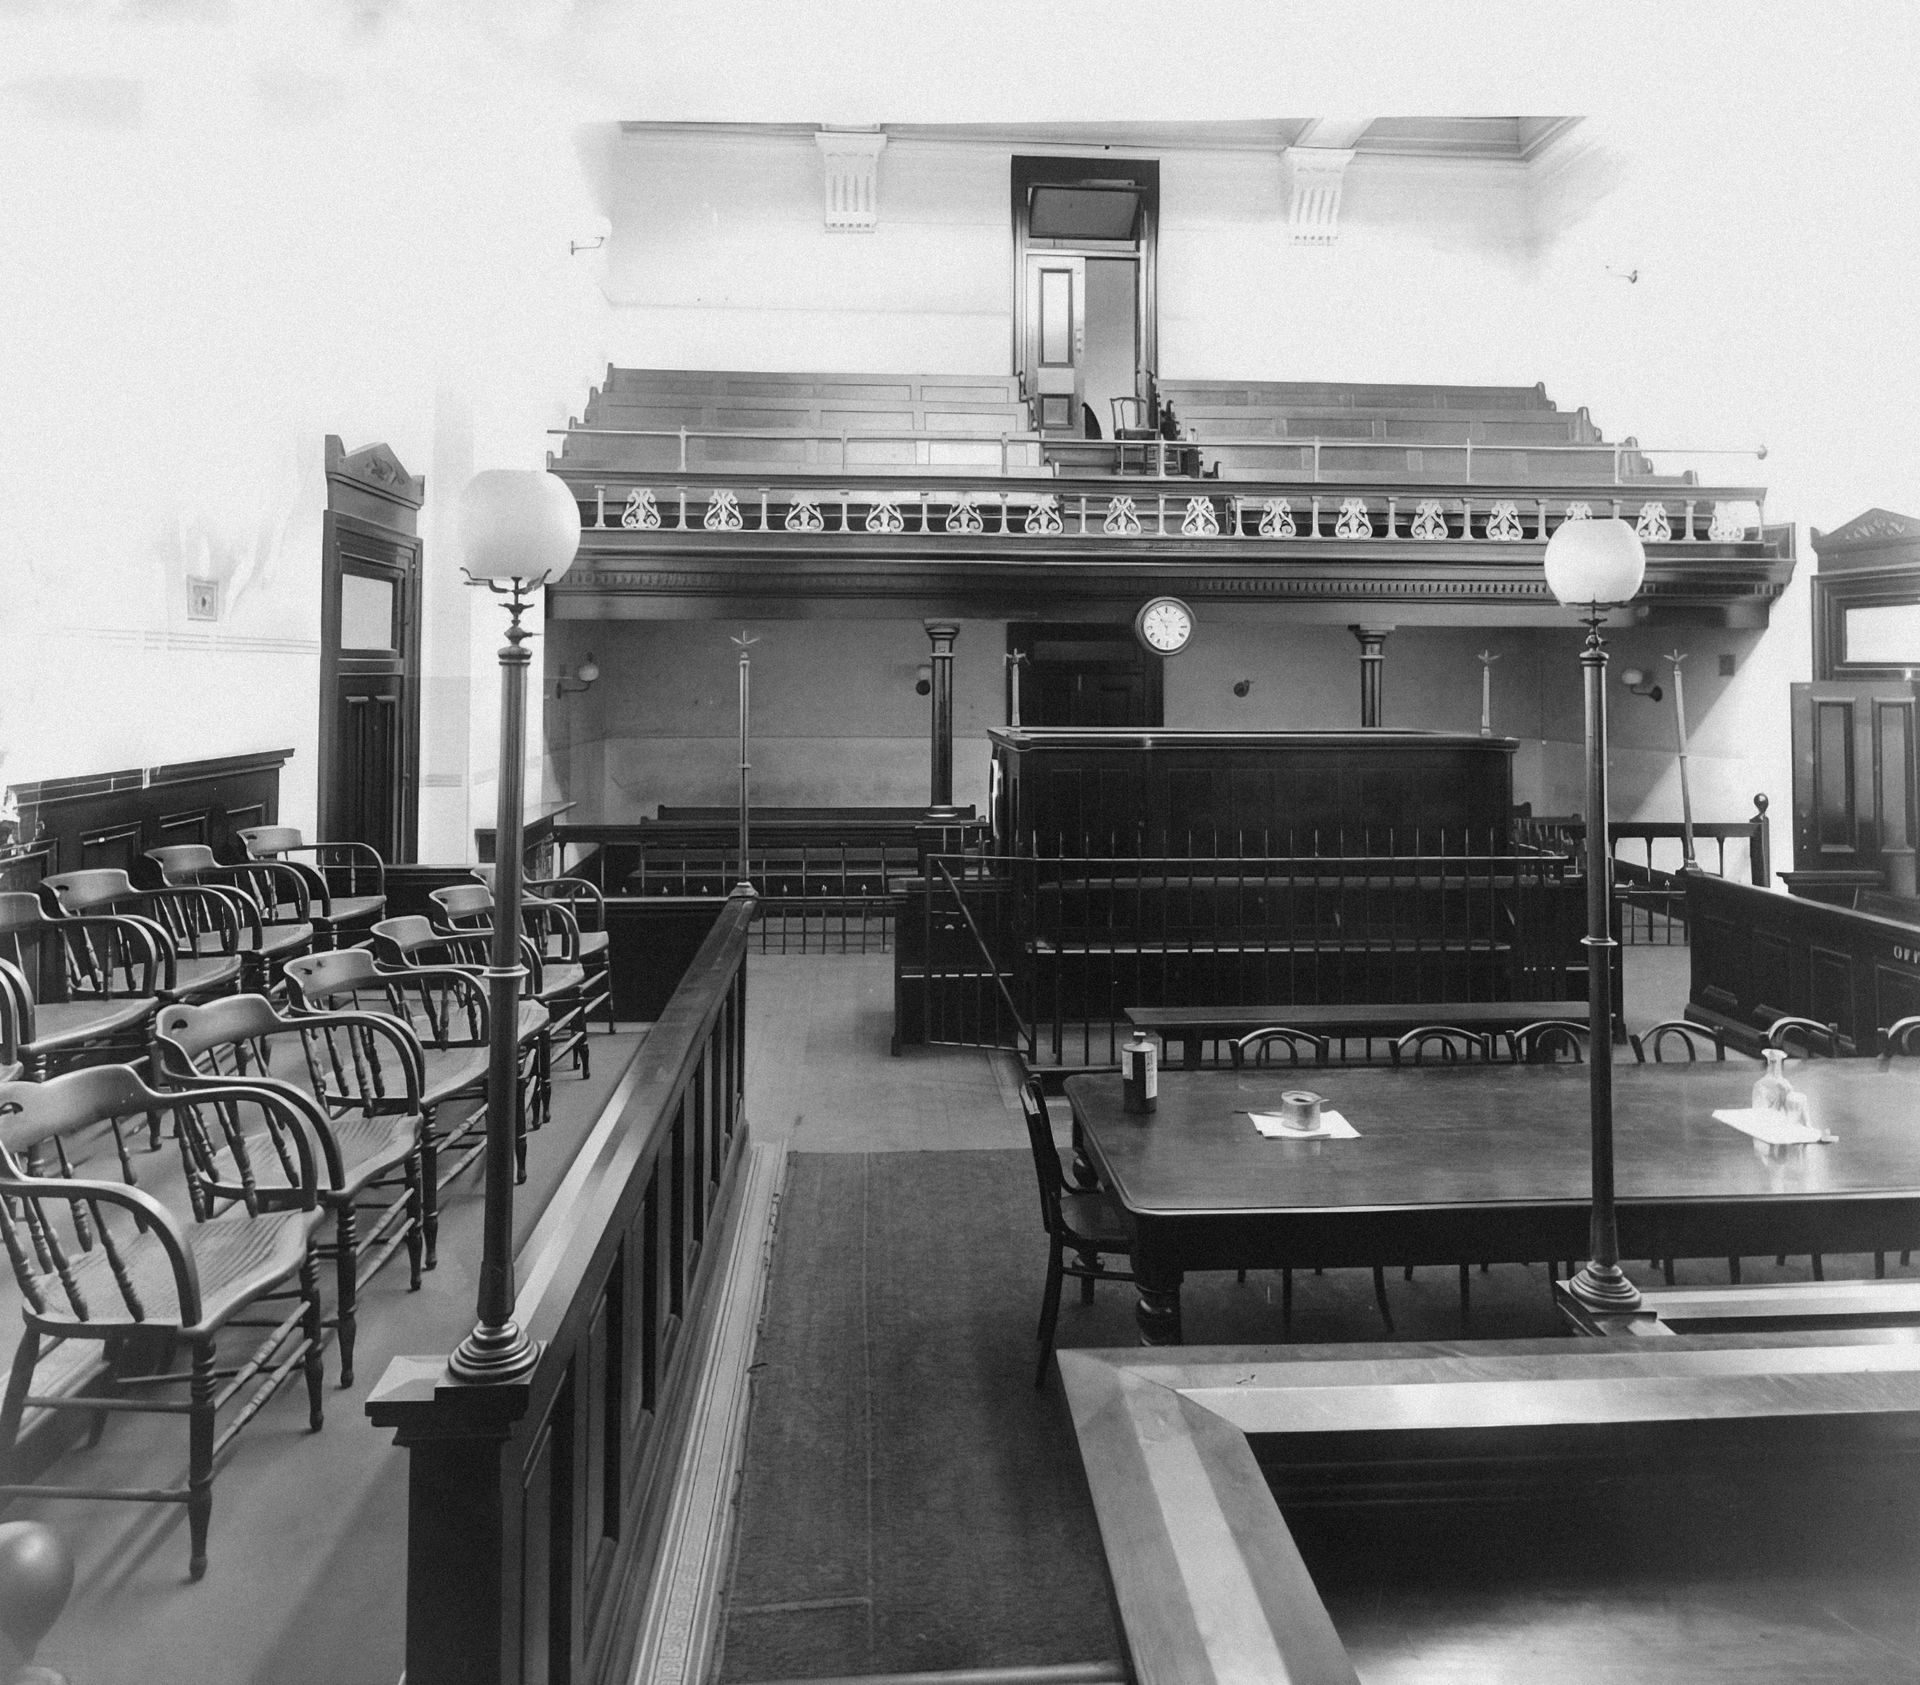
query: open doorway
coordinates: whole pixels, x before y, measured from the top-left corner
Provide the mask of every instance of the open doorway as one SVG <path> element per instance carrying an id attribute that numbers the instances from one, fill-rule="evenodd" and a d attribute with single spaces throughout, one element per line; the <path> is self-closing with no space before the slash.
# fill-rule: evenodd
<path id="1" fill-rule="evenodd" d="M 1119 414 L 1115 402 L 1150 404 L 1155 357 L 1154 260 L 1158 205 L 1158 162 L 1107 159 L 1014 157 L 1012 163 L 1015 269 L 1015 360 L 1036 429 L 1063 438 L 1111 437 Z M 1125 426 L 1145 425 L 1142 417 L 1124 417 Z"/>

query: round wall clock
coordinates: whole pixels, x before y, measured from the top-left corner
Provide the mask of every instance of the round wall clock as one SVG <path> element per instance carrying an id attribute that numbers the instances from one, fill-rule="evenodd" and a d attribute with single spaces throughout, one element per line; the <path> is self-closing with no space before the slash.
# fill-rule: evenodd
<path id="1" fill-rule="evenodd" d="M 1164 656 L 1179 653 L 1190 642 L 1195 624 L 1192 610 L 1178 598 L 1162 596 L 1148 601 L 1137 614 L 1134 625 L 1136 636 L 1147 650 Z"/>

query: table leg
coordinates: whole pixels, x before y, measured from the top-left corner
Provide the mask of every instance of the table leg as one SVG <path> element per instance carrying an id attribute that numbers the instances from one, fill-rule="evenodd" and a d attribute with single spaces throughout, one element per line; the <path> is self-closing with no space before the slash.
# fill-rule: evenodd
<path id="1" fill-rule="evenodd" d="M 1181 1320 L 1180 1292 L 1184 1272 L 1175 1270 L 1166 1274 L 1140 1272 L 1136 1264 L 1138 1292 L 1136 1314 L 1140 1344 L 1147 1346 L 1180 1345 L 1183 1340 Z"/>
<path id="2" fill-rule="evenodd" d="M 1182 1037 L 1183 1068 L 1189 1070 L 1197 1069 L 1201 1062 L 1202 1037 L 1196 1033 Z"/>

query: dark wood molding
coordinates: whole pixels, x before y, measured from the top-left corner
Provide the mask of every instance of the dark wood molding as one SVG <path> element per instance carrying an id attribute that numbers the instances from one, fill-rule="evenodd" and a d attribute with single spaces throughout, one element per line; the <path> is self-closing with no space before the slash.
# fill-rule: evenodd
<path id="1" fill-rule="evenodd" d="M 1817 558 L 1817 570 L 1811 581 L 1813 672 L 1815 680 L 1851 679 L 1896 680 L 1911 678 L 1920 667 L 1920 652 L 1912 663 L 1848 660 L 1846 645 L 1846 621 L 1848 609 L 1920 604 L 1920 519 L 1874 507 L 1828 534 L 1812 529 L 1809 539 Z"/>

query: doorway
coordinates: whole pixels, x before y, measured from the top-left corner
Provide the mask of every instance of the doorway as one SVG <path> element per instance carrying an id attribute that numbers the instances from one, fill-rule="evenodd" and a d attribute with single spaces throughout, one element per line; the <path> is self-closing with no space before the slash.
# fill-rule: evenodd
<path id="1" fill-rule="evenodd" d="M 421 556 L 416 517 L 424 497 L 424 479 L 410 476 L 383 443 L 348 455 L 336 436 L 326 440 L 328 501 L 323 527 L 319 749 L 319 820 L 321 840 L 366 842 L 390 862 L 411 862 L 416 852 Z"/>
<path id="2" fill-rule="evenodd" d="M 1012 161 L 1015 261 L 1014 360 L 1036 430 L 1065 438 L 1111 438 L 1117 398 L 1151 402 L 1155 356 L 1154 273 L 1158 205 L 1158 162 L 1093 159 L 1015 157 Z"/>
<path id="3" fill-rule="evenodd" d="M 1018 674 L 1021 727 L 1084 728 L 1088 727 L 1157 728 L 1164 723 L 1164 660 L 1143 650 L 1127 626 L 1012 624 L 1008 631 L 1009 668 Z"/>

